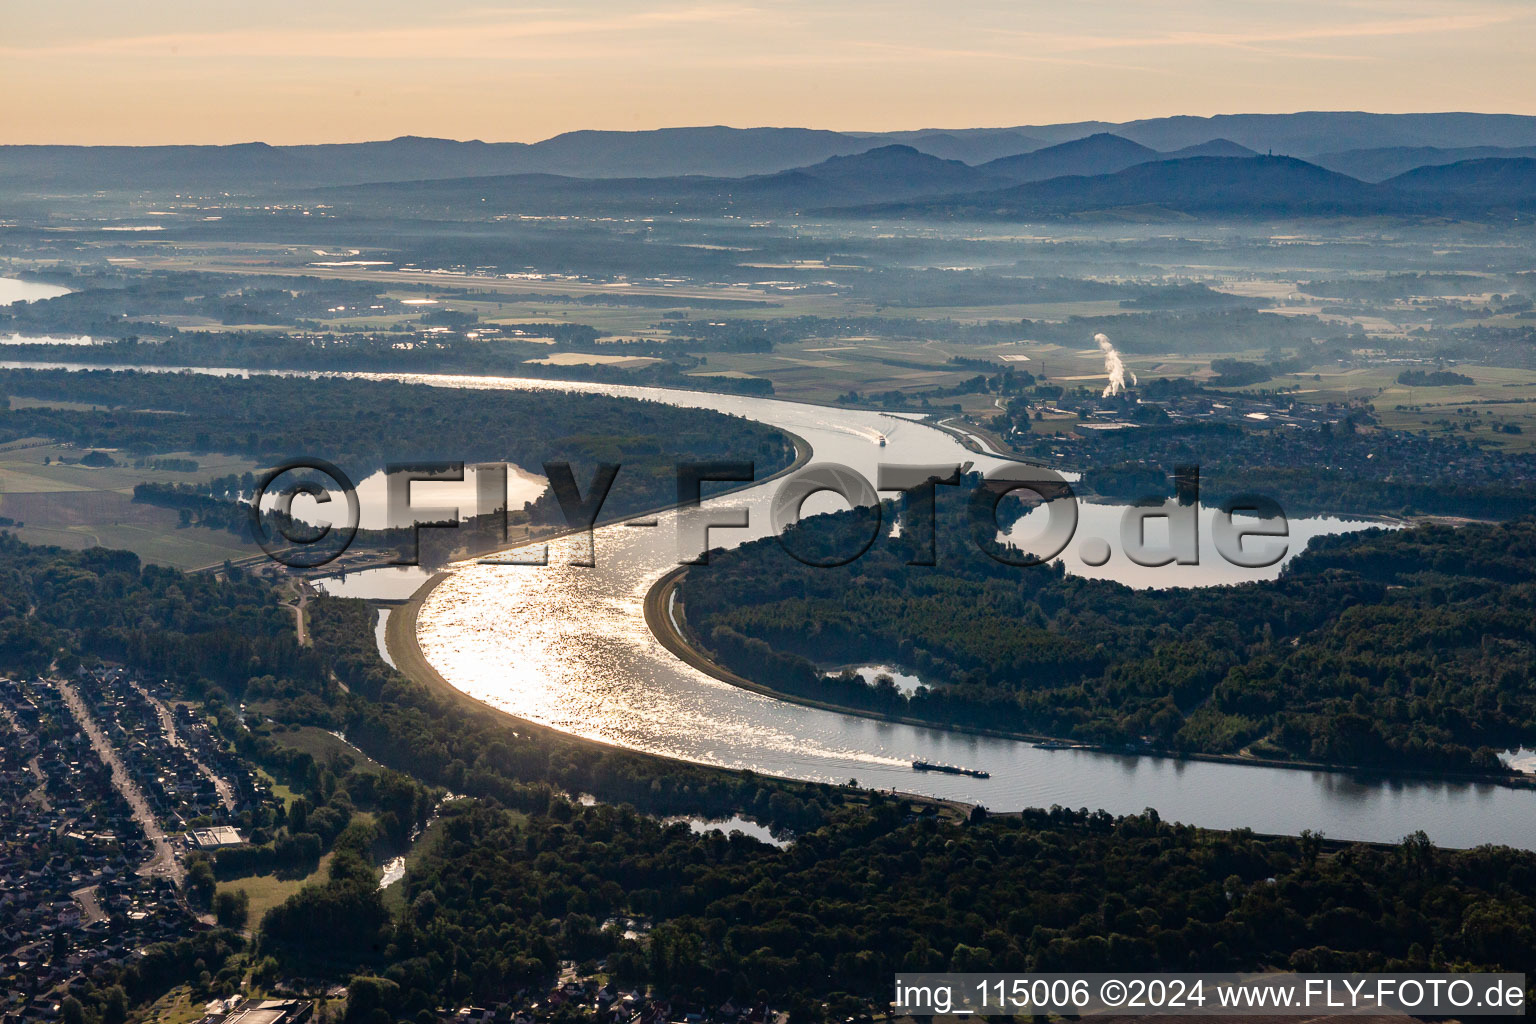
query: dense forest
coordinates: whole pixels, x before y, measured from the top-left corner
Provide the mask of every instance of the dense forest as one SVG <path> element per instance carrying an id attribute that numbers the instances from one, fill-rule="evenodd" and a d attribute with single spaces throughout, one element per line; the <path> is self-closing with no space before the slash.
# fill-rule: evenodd
<path id="1" fill-rule="evenodd" d="M 153 372 L 0 370 L 0 393 L 60 403 L 0 410 L 0 440 L 42 436 L 88 448 L 106 448 L 135 457 L 178 452 L 235 454 L 269 466 L 300 456 L 321 456 L 335 463 L 357 481 L 391 463 L 418 461 L 507 461 L 536 471 L 544 462 L 569 461 L 583 485 L 601 462 L 622 465 L 603 512 L 638 511 L 675 502 L 678 462 L 727 458 L 754 460 L 761 478 L 793 462 L 793 443 L 771 427 L 705 410 L 682 409 L 656 402 L 535 390 L 450 389 L 386 381 L 271 376 L 231 377 Z"/>
<path id="2" fill-rule="evenodd" d="M 1302 971 L 1425 970 L 1459 966 L 1526 970 L 1536 952 L 1530 885 L 1536 881 L 1536 857 L 1505 849 L 1439 852 L 1419 835 L 1394 848 L 1338 847 L 1315 836 L 1263 840 L 1249 833 L 1214 834 L 1161 822 L 1154 811 L 1124 818 L 1055 809 L 1010 817 L 944 821 L 877 797 L 780 850 L 738 834 L 701 837 L 621 808 L 560 805 L 525 820 L 477 803 L 451 805 L 442 840 L 407 879 L 407 909 L 397 920 L 359 936 L 348 926 L 341 943 L 291 926 L 295 916 L 377 923 L 377 894 L 345 877 L 295 899 L 269 917 L 264 949 L 290 957 L 324 956 L 380 976 L 390 1018 L 412 1017 L 442 1002 L 492 1002 L 548 976 L 557 957 L 597 963 L 620 985 L 648 985 L 678 1012 L 770 997 L 797 1022 L 847 1019 L 887 1004 L 896 971 L 1247 970 L 1269 966 Z M 643 943 L 602 921 L 627 914 L 656 924 Z"/>
<path id="3" fill-rule="evenodd" d="M 599 963 L 614 982 L 648 988 L 679 1011 L 770 997 L 799 1021 L 841 1020 L 884 1004 L 894 970 L 1230 969 L 1365 970 L 1469 967 L 1528 971 L 1536 960 L 1536 856 L 1502 849 L 1438 851 L 1419 835 L 1394 848 L 1339 845 L 1314 835 L 1266 840 L 1243 831 L 1221 834 L 1160 822 L 1154 812 L 1125 817 L 1056 808 L 1003 817 L 953 812 L 865 791 L 792 783 L 666 761 L 589 744 L 505 718 L 459 695 L 411 682 L 377 658 L 367 605 L 326 598 L 310 604 L 312 646 L 297 645 L 290 616 L 266 584 L 231 570 L 224 579 L 143 566 L 128 553 L 31 548 L 0 534 L 0 664 L 14 672 L 101 658 L 164 674 L 212 714 L 230 743 L 298 794 L 288 808 L 242 821 L 254 844 L 190 864 L 189 893 L 237 928 L 244 911 L 238 900 L 209 899 L 215 879 L 255 869 L 313 864 L 320 848 L 332 851 L 327 873 L 263 917 L 250 952 L 222 930 L 98 978 L 74 993 L 94 1021 L 185 980 L 217 995 L 247 972 L 268 980 L 294 972 L 351 983 L 350 1022 L 422 1019 L 442 1005 L 496 1001 L 550 984 L 561 962 Z M 1389 562 L 1376 555 L 1385 534 L 1361 549 L 1341 545 L 1320 553 L 1312 572 L 1378 587 L 1414 562 L 1453 574 L 1457 566 L 1510 578 L 1496 538 L 1451 556 L 1425 535 Z M 471 797 L 451 802 L 406 876 L 403 908 L 392 911 L 377 887 L 377 858 L 402 847 L 444 788 Z M 284 732 L 307 724 L 338 730 L 386 770 L 353 770 L 347 758 L 321 763 L 283 743 Z M 741 835 L 699 834 L 656 815 L 743 813 L 794 832 L 783 849 Z M 609 920 L 628 916 L 645 923 L 637 939 Z M 601 802 L 585 807 L 563 794 L 593 793 Z"/>
<path id="4" fill-rule="evenodd" d="M 227 581 L 141 563 L 133 553 L 96 548 L 77 552 L 27 545 L 0 531 L 0 666 L 13 673 L 34 674 L 50 670 L 71 671 L 85 658 L 98 658 L 238 691 L 251 678 L 265 675 L 317 679 L 324 675 L 313 652 L 301 649 L 292 641 L 293 616 L 279 605 L 268 584 L 237 574 Z"/>
<path id="5" fill-rule="evenodd" d="M 694 638 L 734 672 L 791 695 L 935 723 L 1043 734 L 1117 747 L 1253 756 L 1381 769 L 1453 770 L 1503 773 L 1495 752 L 1536 743 L 1536 691 L 1531 686 L 1536 633 L 1536 522 L 1369 531 L 1319 540 L 1288 565 L 1281 580 L 1232 587 L 1148 590 L 1064 575 L 1059 565 L 1020 568 L 997 561 L 971 542 L 974 520 L 962 497 L 940 487 L 939 565 L 909 565 L 914 549 L 903 539 L 885 540 L 849 566 L 815 569 L 791 557 L 775 539 L 753 542 L 689 571 L 680 591 Z M 863 525 L 851 512 L 807 520 L 795 528 L 794 547 L 815 561 L 860 547 Z M 831 678 L 816 667 L 869 661 L 900 664 L 929 684 L 910 695 L 848 674 Z"/>

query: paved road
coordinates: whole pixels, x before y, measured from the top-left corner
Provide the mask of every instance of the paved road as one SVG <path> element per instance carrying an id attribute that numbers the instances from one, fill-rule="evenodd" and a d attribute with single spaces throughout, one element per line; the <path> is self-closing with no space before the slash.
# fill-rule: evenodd
<path id="1" fill-rule="evenodd" d="M 77 722 L 90 740 L 99 757 L 110 769 L 114 784 L 131 808 L 134 819 L 138 822 L 156 851 L 147 862 L 138 869 L 138 875 L 168 877 L 181 887 L 186 873 L 175 853 L 171 843 L 157 821 L 142 793 L 130 777 L 117 753 L 102 732 L 73 686 L 62 680 L 54 680 L 56 685 Z"/>
<path id="2" fill-rule="evenodd" d="M 305 607 L 307 603 L 307 596 L 301 594 L 292 606 L 295 616 L 297 643 L 301 646 L 308 644 L 305 621 Z"/>
<path id="3" fill-rule="evenodd" d="M 285 601 L 285 606 L 290 608 L 294 612 L 297 641 L 300 646 L 308 644 L 305 616 L 308 601 L 313 592 L 312 587 L 304 580 L 297 580 L 294 585 L 294 596 L 290 602 Z"/>
<path id="4" fill-rule="evenodd" d="M 213 784 L 227 811 L 234 813 L 237 803 L 233 788 L 226 780 L 219 776 L 198 759 L 191 747 L 182 740 L 176 728 L 173 714 L 163 702 L 149 693 L 143 686 L 136 682 L 130 682 L 131 686 L 147 701 L 155 708 L 168 742 L 173 746 L 183 749 L 198 771 Z"/>
<path id="5" fill-rule="evenodd" d="M 51 802 L 47 794 L 47 778 L 41 766 L 40 756 L 34 755 L 29 762 L 29 767 L 34 776 L 38 781 L 38 785 L 27 797 L 36 801 L 41 809 L 46 812 L 53 809 Z"/>
<path id="6" fill-rule="evenodd" d="M 106 914 L 102 909 L 99 901 L 96 884 L 92 884 L 76 890 L 71 894 L 80 906 L 84 916 L 84 923 L 89 925 L 106 919 Z"/>

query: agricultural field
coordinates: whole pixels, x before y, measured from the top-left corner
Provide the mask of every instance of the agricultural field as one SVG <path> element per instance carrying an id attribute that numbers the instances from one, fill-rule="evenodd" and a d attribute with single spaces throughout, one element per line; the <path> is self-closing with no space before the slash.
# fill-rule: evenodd
<path id="1" fill-rule="evenodd" d="M 99 546 L 132 550 L 145 560 L 184 569 L 199 568 L 258 553 L 229 532 L 185 528 L 174 510 L 133 502 L 133 485 L 143 482 L 192 483 L 223 475 L 244 473 L 259 468 L 246 459 L 218 454 L 169 453 L 159 458 L 189 460 L 198 468 L 182 471 L 133 466 L 134 458 L 107 452 L 119 465 L 95 467 L 79 463 L 88 451 L 39 439 L 25 439 L 0 447 L 0 514 L 18 525 L 9 526 L 26 542 L 78 549 Z"/>

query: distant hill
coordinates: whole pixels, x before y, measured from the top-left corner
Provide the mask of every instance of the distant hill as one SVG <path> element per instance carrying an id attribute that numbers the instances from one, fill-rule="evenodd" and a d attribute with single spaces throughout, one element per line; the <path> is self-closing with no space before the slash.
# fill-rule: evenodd
<path id="1" fill-rule="evenodd" d="M 531 146 L 521 143 L 489 143 L 403 135 L 392 140 L 351 144 L 325 144 L 285 147 L 286 151 L 308 160 L 313 169 L 313 179 L 303 184 L 321 184 L 360 181 L 454 177 L 468 175 L 504 173 L 520 165 Z"/>
<path id="2" fill-rule="evenodd" d="M 527 147 L 514 143 L 493 145 L 448 140 L 405 138 L 360 144 L 275 147 L 262 143 L 215 146 L 94 147 L 68 146 L 0 146 L 0 189 L 60 191 L 70 189 L 171 189 L 216 188 L 231 190 L 295 187 L 368 180 L 394 175 L 417 178 L 497 172 L 506 168 Z"/>
<path id="3" fill-rule="evenodd" d="M 1066 175 L 1094 175 L 1112 173 L 1136 164 L 1158 159 L 1163 155 L 1157 151 L 1110 133 L 1098 133 L 1027 153 L 998 159 L 982 164 L 980 169 L 996 176 L 1020 183 L 1039 181 Z"/>
<path id="4" fill-rule="evenodd" d="M 737 128 L 710 126 L 626 132 L 608 131 L 574 131 L 528 146 L 520 160 L 520 170 L 583 177 L 663 177 L 694 174 L 733 177 L 789 169 L 833 157 L 857 153 L 880 145 L 880 140 L 863 140 L 837 132 L 796 128 Z"/>
<path id="5" fill-rule="evenodd" d="M 139 188 L 175 188 L 206 184 L 238 189 L 274 186 L 316 180 L 322 173 L 310 158 L 291 147 L 273 147 L 261 142 L 227 146 L 83 147 L 69 146 L 0 146 L 0 190 L 43 190 Z"/>
<path id="6" fill-rule="evenodd" d="M 1256 151 L 1226 139 L 1218 138 L 1161 154 L 1159 159 L 1181 159 L 1206 156 L 1213 157 L 1245 158 L 1259 155 Z"/>
<path id="7" fill-rule="evenodd" d="M 947 160 L 926 154 L 908 145 L 889 145 L 855 155 L 834 157 L 815 165 L 770 176 L 757 176 L 741 179 L 735 186 L 735 193 L 744 196 L 785 196 L 800 204 L 815 205 L 820 194 L 856 195 L 874 197 L 899 194 L 908 197 L 955 191 L 968 191 L 999 187 L 1010 179 L 988 171 L 987 166 L 976 168 L 956 160 Z"/>
<path id="8" fill-rule="evenodd" d="M 874 144 L 905 144 L 931 155 L 975 165 L 998 158 L 1036 150 L 1049 144 L 1045 141 L 1011 129 L 967 129 L 954 131 L 942 130 L 899 131 L 874 134 L 848 133 Z"/>
<path id="9" fill-rule="evenodd" d="M 1203 156 L 1241 158 L 1257 156 L 1255 151 L 1226 139 L 1212 139 L 1171 152 L 1162 152 L 1110 133 L 1103 132 L 1021 154 L 994 160 L 981 165 L 981 169 L 1019 184 L 1070 175 L 1088 176 L 1113 173 L 1138 164 Z"/>
<path id="10" fill-rule="evenodd" d="M 1355 150 L 1324 154 L 1314 159 L 1317 164 L 1366 181 L 1382 181 L 1418 167 L 1452 164 L 1474 159 L 1536 157 L 1536 145 L 1520 147 L 1491 146 L 1448 148 L 1427 146 L 1415 147 L 1391 147 Z"/>
<path id="11" fill-rule="evenodd" d="M 1020 126 L 1016 130 L 1032 137 L 1041 139 L 1045 144 L 1054 145 L 1087 137 L 1094 134 L 1115 134 L 1119 125 L 1111 122 L 1097 121 L 1082 121 L 1056 124 Z"/>
<path id="12" fill-rule="evenodd" d="M 1042 142 L 1006 129 L 855 134 L 794 128 L 740 129 L 716 126 L 629 132 L 573 131 L 535 144 L 470 142 L 409 136 L 381 142 L 273 147 L 261 142 L 227 146 L 94 147 L 71 146 L 0 146 L 0 190 L 250 188 L 308 187 L 520 174 L 547 174 L 592 178 L 662 178 L 692 175 L 735 177 L 769 174 L 817 163 L 832 157 L 855 155 L 898 142 L 942 159 L 974 163 L 1039 147 Z"/>
<path id="13" fill-rule="evenodd" d="M 1404 193 L 1433 196 L 1443 203 L 1456 199 L 1464 205 L 1472 201 L 1495 207 L 1515 206 L 1528 209 L 1536 206 L 1536 158 L 1521 158 L 1498 158 L 1470 160 L 1447 165 L 1420 167 L 1387 180 L 1382 186 Z"/>
<path id="14" fill-rule="evenodd" d="M 852 213 L 987 219 L 1032 219 L 1101 212 L 1133 210 L 1204 215 L 1255 216 L 1365 215 L 1397 209 L 1396 194 L 1291 157 L 1196 157 L 1143 163 L 1112 174 L 1092 176 L 1066 176 L 995 191 L 934 198 L 862 208 Z"/>

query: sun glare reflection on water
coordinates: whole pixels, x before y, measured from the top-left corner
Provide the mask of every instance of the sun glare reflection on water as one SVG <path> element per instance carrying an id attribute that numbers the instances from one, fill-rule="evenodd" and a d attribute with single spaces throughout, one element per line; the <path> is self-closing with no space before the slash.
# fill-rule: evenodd
<path id="1" fill-rule="evenodd" d="M 678 661 L 648 632 L 642 601 L 653 583 L 678 561 L 671 512 L 653 529 L 614 525 L 596 530 L 596 567 L 572 567 L 557 543 L 546 567 L 461 564 L 424 600 L 417 635 L 424 655 L 454 687 L 514 715 L 596 741 L 692 761 L 825 782 L 847 782 L 976 802 L 998 810 L 1058 804 L 1132 814 L 1152 805 L 1166 818 L 1214 827 L 1246 827 L 1277 833 L 1316 829 L 1329 835 L 1392 842 L 1421 827 L 1443 845 L 1501 842 L 1536 849 L 1536 793 L 1488 784 L 1363 780 L 1345 774 L 1188 761 L 1076 750 L 1042 750 L 1029 743 L 897 724 L 803 707 L 731 686 Z M 873 479 L 876 461 L 973 463 L 984 471 L 996 462 L 962 448 L 953 437 L 923 425 L 873 413 L 684 392 L 650 393 L 689 405 L 708 405 L 773 423 L 810 441 L 818 460 L 847 464 Z M 750 507 L 752 528 L 712 531 L 711 546 L 731 546 L 765 533 L 772 483 L 704 502 Z M 1322 519 L 1293 521 L 1293 556 L 1307 537 L 1363 525 Z M 911 771 L 915 758 L 988 770 L 989 780 Z M 1219 577 L 1188 576 L 1182 583 L 1231 582 L 1228 565 Z M 869 437 L 872 430 L 891 439 L 884 449 Z"/>

